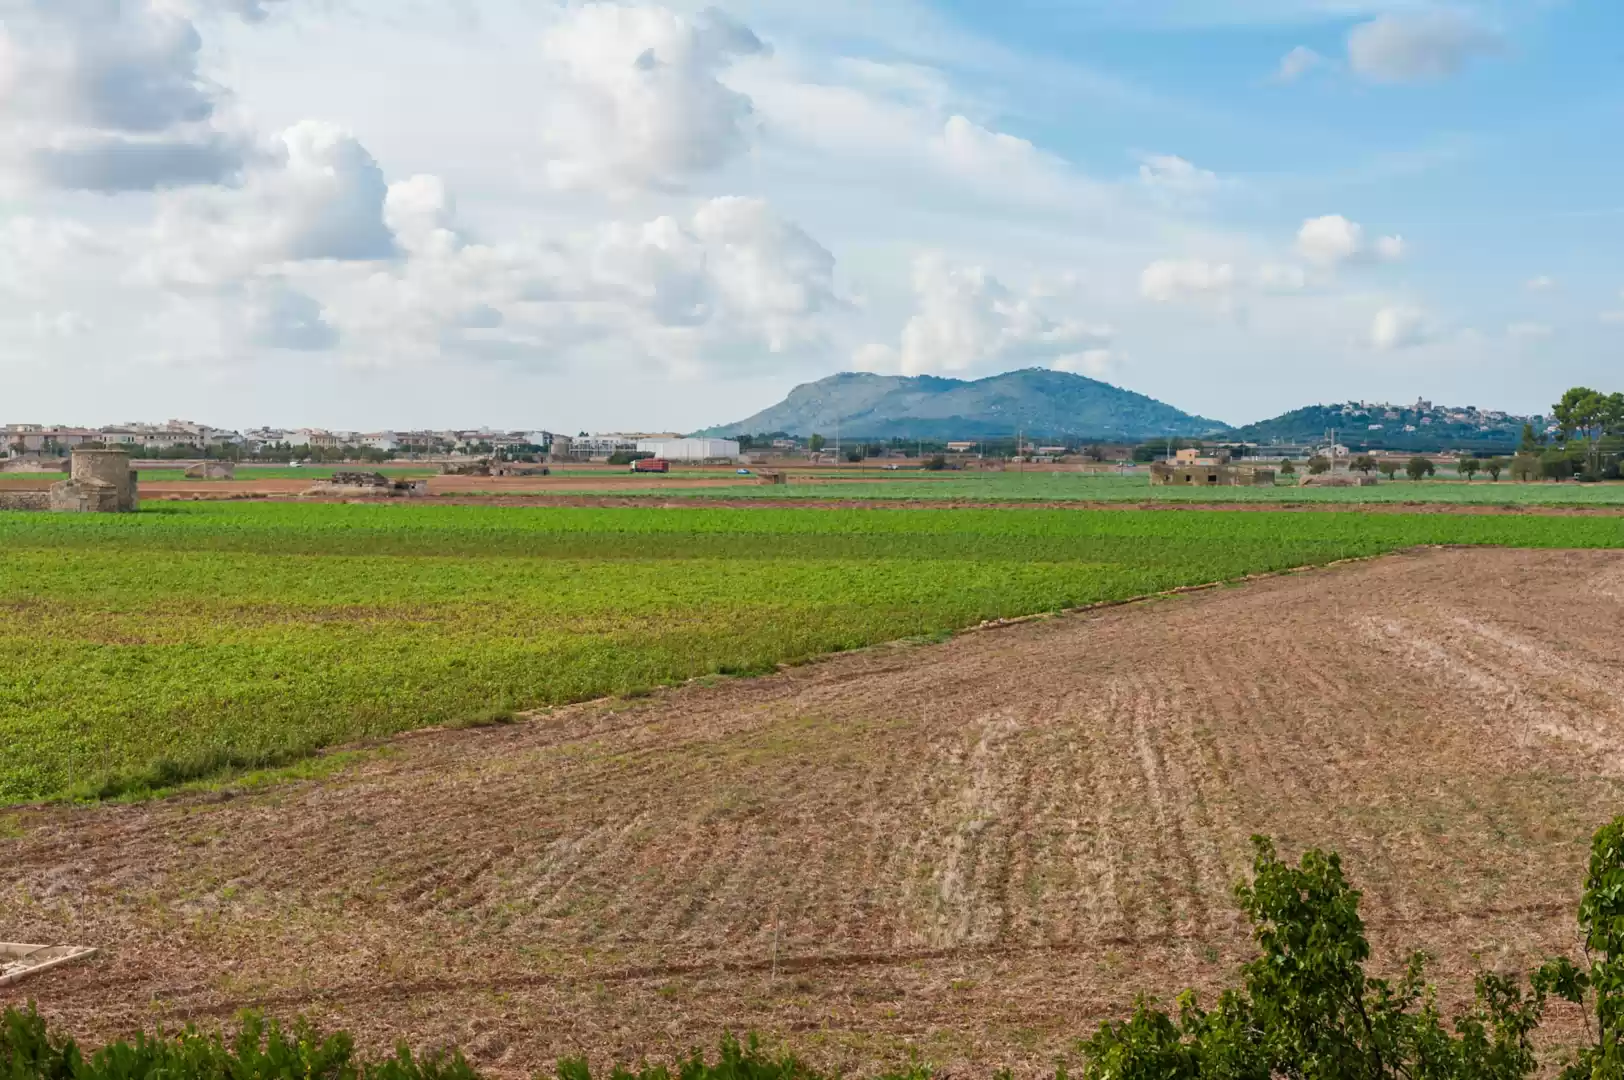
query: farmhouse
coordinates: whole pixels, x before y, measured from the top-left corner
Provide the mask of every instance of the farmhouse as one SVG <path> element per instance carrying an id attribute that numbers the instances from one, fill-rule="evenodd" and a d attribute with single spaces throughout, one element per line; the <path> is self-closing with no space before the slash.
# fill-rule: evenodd
<path id="1" fill-rule="evenodd" d="M 1233 463 L 1227 451 L 1220 451 L 1213 457 L 1202 456 L 1198 449 L 1184 449 L 1177 452 L 1171 461 L 1156 462 L 1151 465 L 1151 485 L 1156 486 L 1272 486 L 1275 482 L 1274 468 Z"/>

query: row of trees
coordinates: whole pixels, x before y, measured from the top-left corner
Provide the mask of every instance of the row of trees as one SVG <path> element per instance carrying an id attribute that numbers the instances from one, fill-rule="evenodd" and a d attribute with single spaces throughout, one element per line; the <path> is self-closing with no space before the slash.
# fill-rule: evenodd
<path id="1" fill-rule="evenodd" d="M 1350 469 L 1368 476 L 1373 472 L 1379 472 L 1390 480 L 1402 469 L 1410 479 L 1418 481 L 1435 474 L 1436 466 L 1431 459 L 1421 455 L 1414 456 L 1402 466 L 1391 460 L 1378 461 L 1373 455 L 1363 454 L 1352 459 L 1349 464 Z M 1333 462 L 1323 454 L 1311 457 L 1305 465 L 1310 475 L 1320 475 L 1331 470 Z M 1278 470 L 1281 476 L 1295 476 L 1296 466 L 1288 459 L 1282 459 Z M 1498 479 L 1499 459 L 1495 459 L 1495 478 Z"/>

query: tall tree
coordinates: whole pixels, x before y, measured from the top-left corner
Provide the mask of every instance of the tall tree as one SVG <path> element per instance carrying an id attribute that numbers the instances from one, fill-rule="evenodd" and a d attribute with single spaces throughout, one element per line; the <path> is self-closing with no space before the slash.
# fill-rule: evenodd
<path id="1" fill-rule="evenodd" d="M 1603 433 L 1620 422 L 1624 399 L 1614 402 L 1618 395 L 1604 395 L 1587 387 L 1573 387 L 1551 408 L 1566 441 L 1577 434 L 1585 438 L 1587 471 L 1594 473 L 1598 470 L 1598 441 Z"/>

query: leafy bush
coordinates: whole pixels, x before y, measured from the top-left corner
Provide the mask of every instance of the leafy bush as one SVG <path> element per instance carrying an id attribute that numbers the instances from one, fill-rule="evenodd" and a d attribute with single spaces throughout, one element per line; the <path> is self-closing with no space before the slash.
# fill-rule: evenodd
<path id="1" fill-rule="evenodd" d="M 393 1056 L 372 1062 L 359 1058 L 348 1034 L 322 1036 L 301 1020 L 290 1033 L 254 1014 L 245 1015 L 234 1038 L 228 1043 L 222 1034 L 207 1034 L 190 1027 L 178 1035 L 138 1035 L 133 1042 L 116 1041 L 86 1056 L 73 1040 L 54 1038 L 32 1005 L 26 1010 L 7 1010 L 0 1019 L 0 1075 L 10 1080 L 291 1080 L 477 1080 L 478 1074 L 458 1053 L 415 1056 L 404 1046 Z"/>
<path id="2" fill-rule="evenodd" d="M 1257 837 L 1253 882 L 1235 890 L 1241 908 L 1250 918 L 1259 954 L 1242 969 L 1242 987 L 1223 992 L 1212 1011 L 1202 1010 L 1192 990 L 1180 995 L 1177 1019 L 1141 998 L 1127 1022 L 1106 1023 L 1085 1043 L 1087 1080 L 1195 1080 L 1207 1077 L 1248 1080 L 1282 1077 L 1370 1080 L 1420 1076 L 1435 1080 L 1512 1080 L 1530 1075 L 1536 1066 L 1530 1037 L 1540 1020 L 1551 979 L 1538 979 L 1526 996 L 1514 980 L 1487 973 L 1477 977 L 1475 1004 L 1447 1027 L 1424 980 L 1425 955 L 1414 953 L 1397 983 L 1367 975 L 1364 965 L 1371 954 L 1358 911 L 1359 893 L 1347 883 L 1338 856 L 1311 849 L 1296 868 L 1278 859 L 1269 840 Z"/>
<path id="3" fill-rule="evenodd" d="M 233 1039 L 188 1028 L 180 1035 L 138 1035 L 133 1042 L 116 1041 L 86 1056 L 72 1040 L 53 1037 L 33 1006 L 25 1010 L 7 1010 L 0 1018 L 0 1076 L 10 1080 L 479 1080 L 480 1074 L 457 1052 L 417 1055 L 403 1045 L 391 1056 L 370 1061 L 358 1055 L 348 1034 L 322 1035 L 302 1020 L 289 1032 L 255 1014 L 245 1014 Z M 744 1044 L 725 1036 L 714 1064 L 697 1051 L 674 1070 L 679 1080 L 825 1080 L 825 1075 L 791 1055 L 769 1056 L 754 1037 Z M 616 1068 L 611 1080 L 673 1080 L 672 1069 L 646 1065 L 634 1072 Z M 566 1059 L 557 1064 L 557 1080 L 592 1080 L 592 1070 L 584 1059 Z M 928 1080 L 930 1071 L 921 1065 L 889 1075 L 882 1080 Z"/>

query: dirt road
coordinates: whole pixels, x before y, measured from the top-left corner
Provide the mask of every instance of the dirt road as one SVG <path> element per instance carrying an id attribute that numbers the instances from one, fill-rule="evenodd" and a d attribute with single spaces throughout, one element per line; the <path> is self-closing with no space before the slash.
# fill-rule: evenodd
<path id="1" fill-rule="evenodd" d="M 964 635 L 943 645 L 885 647 L 757 679 L 685 687 L 638 701 L 573 707 L 514 727 L 409 736 L 334 777 L 217 800 L 1 815 L 0 937 L 100 945 L 101 958 L 0 992 L 0 1002 L 32 996 L 65 1027 L 93 1038 L 163 1019 L 214 1021 L 250 1004 L 351 1027 L 370 1045 L 458 1043 L 495 1075 L 529 1075 L 563 1052 L 632 1061 L 712 1043 L 724 1028 L 756 1029 L 824 1064 L 865 1071 L 919 1053 L 955 1073 L 1046 1070 L 1103 1016 L 1120 1014 L 1136 993 L 1219 986 L 1248 949 L 1228 895 L 1249 864 L 1248 835 L 1271 833 L 1291 855 L 1312 843 L 1336 848 L 1359 885 L 1381 962 L 1424 944 L 1451 999 L 1477 965 L 1514 966 L 1571 945 L 1589 831 L 1624 807 L 1624 553 L 1451 550 L 1397 556 L 1171 599 Z"/>

